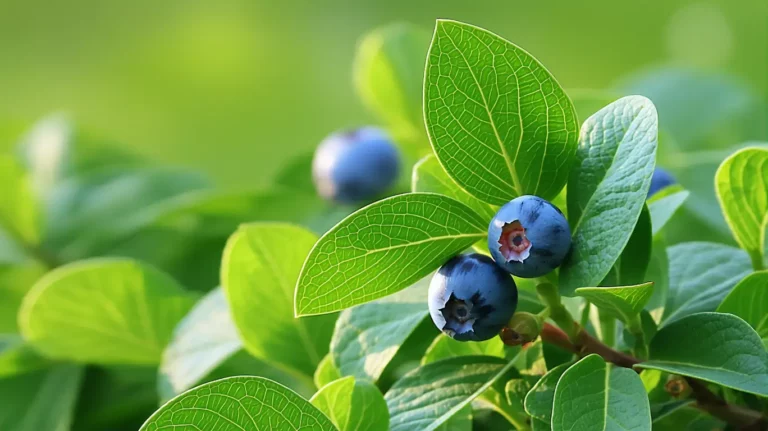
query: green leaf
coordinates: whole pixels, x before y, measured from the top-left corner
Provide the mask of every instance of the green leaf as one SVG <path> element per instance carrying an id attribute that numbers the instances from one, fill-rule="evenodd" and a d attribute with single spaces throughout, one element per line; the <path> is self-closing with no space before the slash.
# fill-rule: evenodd
<path id="1" fill-rule="evenodd" d="M 686 315 L 703 311 L 713 311 L 733 287 L 752 270 L 747 253 L 736 248 L 718 244 L 701 242 L 693 242 L 675 245 L 666 249 L 669 256 L 669 288 L 662 323 L 665 325 Z"/>
<path id="2" fill-rule="evenodd" d="M 0 334 L 7 333 L 18 333 L 17 315 L 23 298 L 35 282 L 45 273 L 45 269 L 42 265 L 32 262 L 28 262 L 20 264 L 6 264 L 0 263 Z"/>
<path id="3" fill-rule="evenodd" d="M 575 291 L 577 295 L 583 297 L 596 306 L 602 312 L 606 312 L 610 317 L 619 319 L 625 324 L 632 324 L 637 318 L 653 294 L 653 283 L 645 283 L 639 285 L 615 287 L 598 287 L 580 288 Z"/>
<path id="4" fill-rule="evenodd" d="M 295 302 L 295 315 L 300 316 L 333 312 L 392 294 L 412 284 L 436 269 L 450 258 L 486 236 L 488 223 L 463 204 L 444 196 L 426 193 L 411 193 L 388 198 L 370 205 L 349 216 L 324 235 L 310 252 L 302 269 L 296 289 Z"/>
<path id="5" fill-rule="evenodd" d="M 334 364 L 331 353 L 330 352 L 323 357 L 323 358 L 316 368 L 313 379 L 316 387 L 321 388 L 327 384 L 342 377 L 338 369 Z"/>
<path id="6" fill-rule="evenodd" d="M 758 334 L 763 340 L 764 345 L 768 340 L 768 271 L 760 271 L 749 275 L 738 283 L 725 298 L 716 311 L 720 313 L 729 313 L 737 316 L 745 320 Z"/>
<path id="7" fill-rule="evenodd" d="M 413 157 L 420 157 L 428 151 L 424 127 L 422 109 L 422 93 L 424 64 L 430 40 L 430 33 L 421 28 L 405 23 L 394 23 L 376 29 L 365 35 L 359 42 L 353 65 L 353 79 L 358 95 L 369 109 L 384 121 L 399 143 L 405 144 L 406 153 Z"/>
<path id="8" fill-rule="evenodd" d="M 336 324 L 330 347 L 333 361 L 342 376 L 353 376 L 359 379 L 377 381 L 388 364 L 394 357 L 400 347 L 428 314 L 428 307 L 423 303 L 375 302 L 377 303 L 364 304 L 342 312 Z"/>
<path id="9" fill-rule="evenodd" d="M 669 260 L 667 252 L 667 243 L 662 234 L 661 236 L 654 237 L 650 262 L 646 274 L 646 279 L 654 283 L 653 294 L 649 300 L 646 308 L 650 311 L 656 321 L 660 321 L 663 314 L 669 287 Z"/>
<path id="10" fill-rule="evenodd" d="M 3 186 L 3 192 L 0 196 L 0 226 L 17 242 L 21 245 L 37 245 L 40 239 L 42 218 L 36 197 L 35 197 L 31 182 L 22 167 L 10 156 L 0 155 L 0 182 Z"/>
<path id="11" fill-rule="evenodd" d="M 418 429 L 426 431 L 434 430 L 482 393 L 511 368 L 512 363 L 499 358 L 483 356 L 461 356 L 427 364 L 406 374 L 402 379 L 395 383 L 385 395 L 390 414 L 390 430 L 395 431 Z"/>
<path id="12" fill-rule="evenodd" d="M 254 356 L 286 366 L 310 376 L 327 351 L 336 315 L 298 319 L 294 318 L 292 309 L 294 287 L 304 259 L 318 238 L 312 233 L 295 225 L 271 223 L 256 223 L 242 226 L 230 239 L 224 251 L 221 271 L 223 288 L 228 300 L 234 321 L 243 340 L 245 348 Z"/>
<path id="13" fill-rule="evenodd" d="M 505 358 L 505 346 L 497 336 L 489 340 L 478 342 L 463 342 L 457 341 L 443 334 L 439 334 L 434 340 L 427 350 L 420 363 L 424 365 L 444 359 L 461 356 L 489 356 Z"/>
<path id="14" fill-rule="evenodd" d="M 742 319 L 733 315 L 708 312 L 690 315 L 667 325 L 656 334 L 650 345 L 650 361 L 637 364 L 635 368 L 654 369 L 700 379 L 738 390 L 768 397 L 768 353 L 756 332 Z"/>
<path id="15" fill-rule="evenodd" d="M 83 373 L 83 368 L 75 365 L 58 365 L 49 369 L 20 375 L 9 378 L 0 379 L 0 397 L 3 401 L 0 405 L 0 429 L 7 431 L 61 431 L 70 429 Z"/>
<path id="16" fill-rule="evenodd" d="M 175 329 L 172 340 L 165 350 L 160 367 L 158 385 L 162 399 L 169 399 L 191 388 L 213 370 L 243 348 L 229 310 L 223 291 L 218 287 L 202 298 L 180 322 Z"/>
<path id="17" fill-rule="evenodd" d="M 658 121 L 655 108 L 649 100 L 640 96 L 629 96 L 618 100 L 604 108 L 585 121 L 582 129 L 574 168 L 571 172 L 567 191 L 568 211 L 573 240 L 571 253 L 560 269 L 560 288 L 564 295 L 571 296 L 576 288 L 596 285 L 603 280 L 626 246 L 643 209 L 655 163 L 658 128 Z"/>
<path id="18" fill-rule="evenodd" d="M 525 411 L 535 419 L 544 422 L 548 425 L 551 423 L 554 398 L 557 384 L 563 374 L 572 364 L 569 362 L 555 367 L 547 372 L 531 389 L 526 396 L 524 402 Z"/>
<path id="19" fill-rule="evenodd" d="M 135 261 L 123 259 L 95 259 L 66 265 L 50 272 L 40 279 L 25 298 L 19 313 L 19 325 L 24 338 L 39 351 L 51 358 L 98 364 L 159 364 L 164 349 L 171 338 L 174 327 L 192 306 L 197 297 L 185 291 L 171 278 L 158 270 Z"/>
<path id="20" fill-rule="evenodd" d="M 646 281 L 645 276 L 651 258 L 652 250 L 652 229 L 651 216 L 647 206 L 644 206 L 637 223 L 627 244 L 612 268 L 606 277 L 600 284 L 602 286 L 615 286 L 635 284 L 639 284 Z"/>
<path id="21" fill-rule="evenodd" d="M 378 431 L 388 431 L 389 415 L 386 402 L 376 386 L 365 381 L 356 381 L 351 375 L 332 382 L 322 387 L 312 398 L 310 402 L 327 416 L 335 424 L 339 431 L 355 430 Z"/>
<path id="22" fill-rule="evenodd" d="M 434 155 L 428 155 L 420 160 L 413 168 L 412 185 L 412 191 L 417 192 L 430 192 L 444 195 L 463 203 L 473 210 L 481 217 L 490 221 L 495 215 L 499 208 L 486 203 L 472 196 L 465 191 L 447 174 Z"/>
<path id="23" fill-rule="evenodd" d="M 748 252 L 756 269 L 764 268 L 763 255 L 766 242 L 765 235 L 765 229 L 768 222 L 768 149 L 756 148 L 747 148 L 737 152 L 725 160 L 719 168 L 715 176 L 716 192 L 725 218 L 734 236 L 740 247 Z"/>
<path id="24" fill-rule="evenodd" d="M 0 336 L 0 378 L 28 372 L 48 367 L 53 362 L 42 356 L 19 336 L 15 334 Z"/>
<path id="25" fill-rule="evenodd" d="M 325 415 L 296 393 L 281 385 L 262 377 L 232 377 L 205 384 L 184 393 L 165 404 L 145 422 L 139 431 L 157 431 L 169 428 L 180 427 L 210 431 L 265 429 L 277 431 L 313 430 L 320 431 L 336 431 L 335 426 Z"/>
<path id="26" fill-rule="evenodd" d="M 73 177 L 59 184 L 52 192 L 46 210 L 46 247 L 57 250 L 62 259 L 69 261 L 94 256 L 113 246 L 116 240 L 131 234 L 151 221 L 166 209 L 168 200 L 184 193 L 209 187 L 209 181 L 197 173 L 165 168 L 119 168 L 101 169 L 83 176 Z"/>
<path id="27" fill-rule="evenodd" d="M 518 196 L 532 194 L 548 199 L 554 198 L 566 183 L 577 144 L 578 123 L 574 106 L 550 72 L 527 52 L 502 38 L 483 29 L 454 21 L 438 20 L 428 56 L 424 84 L 424 115 L 428 133 L 437 158 L 451 177 L 472 195 L 488 203 L 503 204 Z"/>
<path id="28" fill-rule="evenodd" d="M 651 419 L 649 402 L 641 380 L 635 372 L 629 369 L 611 366 L 598 355 L 592 354 L 581 360 L 564 372 L 556 386 L 554 400 L 552 418 L 552 431 L 601 429 L 606 431 L 651 430 Z"/>
<path id="29" fill-rule="evenodd" d="M 650 216 L 652 223 L 653 230 L 652 234 L 656 236 L 677 211 L 684 204 L 690 193 L 679 186 L 668 187 L 652 196 L 648 201 L 647 205 L 650 212 Z"/>

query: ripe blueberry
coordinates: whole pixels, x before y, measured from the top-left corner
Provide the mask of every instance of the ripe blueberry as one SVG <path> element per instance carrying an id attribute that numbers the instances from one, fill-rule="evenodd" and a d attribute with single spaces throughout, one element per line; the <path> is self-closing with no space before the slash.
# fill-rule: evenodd
<path id="1" fill-rule="evenodd" d="M 500 268 L 487 256 L 475 253 L 456 256 L 443 265 L 434 275 L 430 284 L 428 294 L 429 311 L 435 325 L 447 335 L 459 341 L 485 341 L 497 335 L 514 314 L 518 298 L 517 289 L 512 277 Z"/>
<path id="2" fill-rule="evenodd" d="M 383 130 L 372 127 L 364 127 L 346 132 L 332 134 L 322 141 L 315 153 L 312 166 L 314 183 L 318 192 L 322 197 L 342 203 L 354 203 L 372 199 L 384 192 L 394 184 L 400 171 L 400 156 L 398 150 Z"/>
<path id="3" fill-rule="evenodd" d="M 488 236 L 489 251 L 498 265 L 514 275 L 523 278 L 532 278 L 542 276 L 550 272 L 560 265 L 568 253 L 571 243 L 571 235 L 568 223 L 560 210 L 548 201 L 535 196 L 526 195 L 518 197 L 501 207 L 489 225 Z"/>
<path id="4" fill-rule="evenodd" d="M 670 173 L 663 169 L 657 167 L 654 171 L 652 177 L 650 187 L 647 196 L 648 199 L 654 194 L 664 188 L 676 183 L 675 179 Z"/>

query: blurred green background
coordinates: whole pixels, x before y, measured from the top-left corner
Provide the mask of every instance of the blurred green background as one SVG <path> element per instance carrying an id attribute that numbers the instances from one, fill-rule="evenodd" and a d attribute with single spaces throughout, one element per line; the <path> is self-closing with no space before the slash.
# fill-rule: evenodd
<path id="1" fill-rule="evenodd" d="M 358 38 L 373 28 L 394 21 L 409 21 L 430 30 L 436 18 L 453 18 L 485 27 L 524 47 L 548 67 L 566 88 L 611 88 L 629 73 L 666 64 L 730 74 L 761 100 L 768 90 L 768 3 L 763 0 L 713 1 L 656 0 L 643 2 L 591 1 L 460 1 L 418 2 L 410 0 L 370 1 L 137 1 L 133 2 L 1 0 L 0 7 L 0 148 L 10 148 L 30 122 L 52 112 L 65 112 L 83 126 L 160 162 L 195 168 L 208 173 L 223 186 L 262 186 L 286 159 L 311 149 L 323 136 L 335 129 L 374 121 L 354 95 L 351 66 Z"/>

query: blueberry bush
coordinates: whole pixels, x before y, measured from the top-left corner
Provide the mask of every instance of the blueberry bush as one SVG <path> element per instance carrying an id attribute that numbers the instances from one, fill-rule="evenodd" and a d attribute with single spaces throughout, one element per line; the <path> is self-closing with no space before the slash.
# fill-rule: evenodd
<path id="1" fill-rule="evenodd" d="M 752 99 L 736 98 L 746 106 L 707 104 L 743 90 L 727 81 L 669 69 L 634 79 L 614 92 L 569 91 L 530 53 L 489 31 L 460 22 L 440 20 L 433 33 L 398 23 L 373 31 L 360 42 L 354 66 L 354 83 L 363 103 L 381 119 L 381 125 L 333 133 L 312 153 L 289 162 L 266 190 L 220 190 L 201 174 L 152 164 L 55 115 L 42 120 L 20 141 L 18 153 L 0 157 L 0 430 L 458 430 L 605 430 L 768 429 L 768 146 L 739 131 Z"/>

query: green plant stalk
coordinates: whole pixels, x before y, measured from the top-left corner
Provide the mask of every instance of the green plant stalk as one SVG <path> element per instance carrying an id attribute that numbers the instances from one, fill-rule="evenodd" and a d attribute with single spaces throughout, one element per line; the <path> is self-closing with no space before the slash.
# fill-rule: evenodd
<path id="1" fill-rule="evenodd" d="M 750 260 L 751 258 L 752 265 L 755 271 L 760 271 L 765 269 L 765 267 L 763 257 L 761 253 L 759 252 L 749 252 Z"/>
<path id="2" fill-rule="evenodd" d="M 634 336 L 635 340 L 633 348 L 633 354 L 641 360 L 646 360 L 649 355 L 648 347 L 644 331 L 643 331 L 639 313 L 628 323 L 629 332 Z"/>
<path id="3" fill-rule="evenodd" d="M 601 332 L 601 338 L 603 343 L 612 348 L 616 346 L 616 320 L 612 317 L 603 312 L 599 311 L 598 317 L 600 325 Z"/>
<path id="4" fill-rule="evenodd" d="M 556 286 L 548 282 L 543 282 L 537 285 L 537 292 L 542 302 L 549 310 L 549 316 L 569 337 L 572 341 L 577 339 L 577 328 L 571 315 L 561 302 L 561 298 Z"/>

